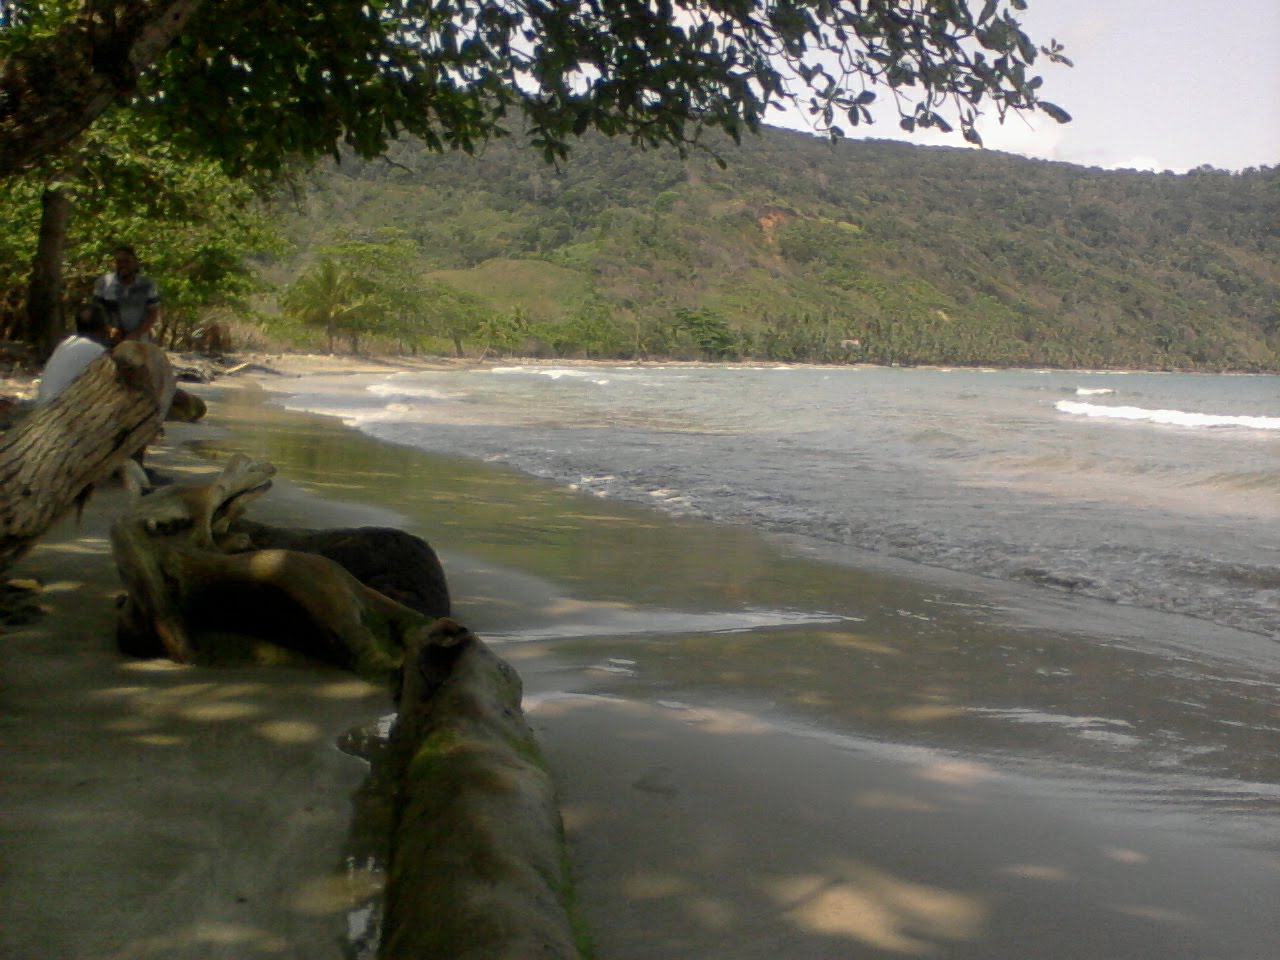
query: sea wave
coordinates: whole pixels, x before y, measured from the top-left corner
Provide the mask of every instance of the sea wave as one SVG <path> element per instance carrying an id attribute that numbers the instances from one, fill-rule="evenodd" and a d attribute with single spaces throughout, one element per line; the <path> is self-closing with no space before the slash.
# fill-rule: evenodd
<path id="1" fill-rule="evenodd" d="M 458 395 L 432 388 L 398 385 L 394 382 L 383 382 L 371 384 L 365 388 L 368 393 L 381 397 L 394 397 L 433 400 L 445 400 L 454 399 Z"/>
<path id="2" fill-rule="evenodd" d="M 1075 394 L 1079 396 L 1091 396 L 1112 394 L 1116 391 L 1111 388 L 1096 388 L 1076 387 Z"/>
<path id="3" fill-rule="evenodd" d="M 1239 427 L 1261 430 L 1280 430 L 1280 417 L 1269 417 L 1242 415 L 1222 415 L 1198 413 L 1167 409 L 1148 409 L 1131 406 L 1111 406 L 1063 400 L 1056 403 L 1055 408 L 1060 412 L 1093 418 L 1151 422 L 1161 424 L 1198 428 L 1203 427 Z"/>
<path id="4" fill-rule="evenodd" d="M 526 375 L 547 377 L 552 380 L 570 379 L 586 381 L 599 385 L 606 385 L 611 381 L 607 378 L 599 378 L 597 371 L 557 367 L 530 367 L 518 366 L 493 367 L 487 372 L 497 375 Z"/>

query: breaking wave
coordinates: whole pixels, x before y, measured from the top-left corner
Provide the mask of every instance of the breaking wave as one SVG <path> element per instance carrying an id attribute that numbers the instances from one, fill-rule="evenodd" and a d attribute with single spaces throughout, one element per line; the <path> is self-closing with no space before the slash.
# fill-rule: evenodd
<path id="1" fill-rule="evenodd" d="M 1054 404 L 1057 410 L 1064 413 L 1092 418 L 1150 422 L 1160 424 L 1197 428 L 1206 427 L 1238 427 L 1260 430 L 1280 430 L 1280 417 L 1206 414 L 1168 409 L 1148 409 L 1132 406 L 1111 406 L 1064 400 Z"/>

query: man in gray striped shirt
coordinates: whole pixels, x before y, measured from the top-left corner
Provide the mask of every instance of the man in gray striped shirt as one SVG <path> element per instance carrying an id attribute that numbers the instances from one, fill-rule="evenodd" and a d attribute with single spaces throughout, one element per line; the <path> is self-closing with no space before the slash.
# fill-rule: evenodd
<path id="1" fill-rule="evenodd" d="M 133 246 L 121 245 L 114 250 L 115 270 L 97 279 L 94 289 L 94 298 L 105 305 L 114 322 L 113 343 L 129 339 L 151 342 L 151 331 L 160 320 L 160 295 L 154 280 L 140 272 L 140 263 Z"/>

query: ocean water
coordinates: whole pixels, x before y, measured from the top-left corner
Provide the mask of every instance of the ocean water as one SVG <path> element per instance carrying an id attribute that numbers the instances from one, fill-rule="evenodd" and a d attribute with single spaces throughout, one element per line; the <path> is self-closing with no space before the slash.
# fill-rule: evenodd
<path id="1" fill-rule="evenodd" d="M 497 463 L 595 496 L 651 504 L 655 509 L 797 537 L 845 563 L 875 555 L 1197 618 L 1276 639 L 1280 633 L 1280 377 L 1077 372 L 658 365 L 513 365 L 488 368 L 305 378 L 281 402 L 294 409 L 333 415 L 382 440 Z"/>

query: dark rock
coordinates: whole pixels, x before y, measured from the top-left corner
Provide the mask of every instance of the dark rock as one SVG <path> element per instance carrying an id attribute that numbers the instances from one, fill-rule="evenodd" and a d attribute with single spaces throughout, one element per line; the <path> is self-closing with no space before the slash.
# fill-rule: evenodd
<path id="1" fill-rule="evenodd" d="M 179 388 L 175 389 L 173 399 L 169 410 L 166 416 L 166 420 L 192 423 L 201 420 L 207 412 L 207 405 L 203 399 L 189 392 Z"/>

